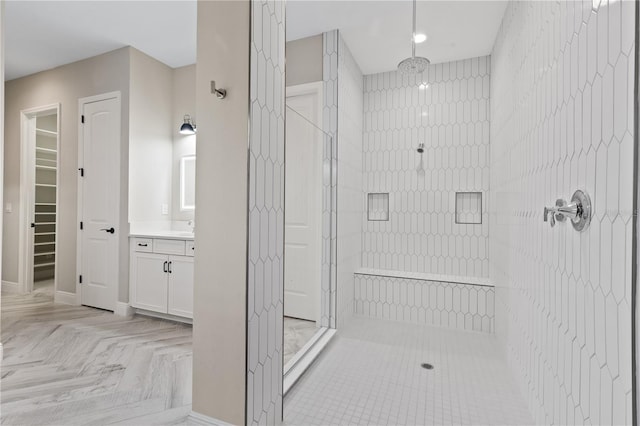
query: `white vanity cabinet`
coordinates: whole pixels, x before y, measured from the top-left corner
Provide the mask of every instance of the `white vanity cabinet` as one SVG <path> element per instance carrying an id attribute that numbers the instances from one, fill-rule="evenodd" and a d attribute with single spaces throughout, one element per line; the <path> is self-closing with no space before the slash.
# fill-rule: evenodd
<path id="1" fill-rule="evenodd" d="M 193 263 L 195 247 L 192 241 L 171 239 L 132 237 L 130 251 L 130 303 L 132 307 L 149 311 L 189 318 L 193 318 L 193 284 L 194 270 Z"/>

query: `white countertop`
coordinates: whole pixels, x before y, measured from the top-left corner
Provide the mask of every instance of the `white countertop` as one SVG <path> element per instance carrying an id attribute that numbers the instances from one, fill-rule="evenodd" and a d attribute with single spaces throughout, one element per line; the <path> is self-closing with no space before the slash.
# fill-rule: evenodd
<path id="1" fill-rule="evenodd" d="M 186 231 L 160 230 L 155 231 L 144 231 L 132 233 L 129 234 L 130 237 L 143 238 L 161 238 L 166 239 L 189 240 L 194 240 L 194 235 L 192 232 Z"/>

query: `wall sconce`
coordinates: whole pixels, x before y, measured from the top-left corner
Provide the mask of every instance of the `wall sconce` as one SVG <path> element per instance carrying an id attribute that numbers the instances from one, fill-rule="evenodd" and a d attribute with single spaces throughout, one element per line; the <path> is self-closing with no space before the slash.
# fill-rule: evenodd
<path id="1" fill-rule="evenodd" d="M 181 126 L 179 132 L 179 133 L 183 135 L 194 135 L 197 131 L 195 122 L 191 120 L 190 114 L 189 116 L 188 114 L 184 116 L 184 122 Z"/>

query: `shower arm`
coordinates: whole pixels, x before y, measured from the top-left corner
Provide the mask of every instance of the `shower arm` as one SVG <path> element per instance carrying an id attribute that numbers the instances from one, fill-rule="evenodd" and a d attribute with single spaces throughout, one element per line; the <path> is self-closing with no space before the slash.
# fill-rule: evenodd
<path id="1" fill-rule="evenodd" d="M 413 14 L 412 39 L 412 57 L 415 58 L 415 51 L 416 45 L 415 41 L 416 31 L 416 4 L 417 0 L 413 0 Z"/>

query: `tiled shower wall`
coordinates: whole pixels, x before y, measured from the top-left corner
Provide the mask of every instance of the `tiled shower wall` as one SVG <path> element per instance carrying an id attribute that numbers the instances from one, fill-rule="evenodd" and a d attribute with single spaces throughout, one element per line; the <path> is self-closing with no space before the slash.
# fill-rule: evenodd
<path id="1" fill-rule="evenodd" d="M 282 420 L 283 330 L 283 284 L 284 216 L 284 89 L 285 49 L 284 34 L 284 1 L 251 0 L 251 61 L 250 102 L 249 207 L 248 319 L 247 354 L 247 424 L 277 424 Z"/>
<path id="2" fill-rule="evenodd" d="M 463 284 L 459 283 L 363 274 L 355 274 L 355 313 L 367 317 L 445 327 L 471 331 L 492 332 L 494 327 L 494 316 L 495 306 L 493 286 Z"/>
<path id="3" fill-rule="evenodd" d="M 632 424 L 631 318 L 631 270 L 634 133 L 633 126 L 634 66 L 634 1 L 600 2 L 596 0 L 585 2 L 509 2 L 492 54 L 491 110 L 491 279 L 496 285 L 496 329 L 506 347 L 509 360 L 538 424 Z M 586 190 L 592 198 L 594 215 L 589 229 L 578 234 L 569 223 L 558 223 L 553 229 L 542 218 L 543 207 L 553 205 L 557 198 L 569 199 L 576 189 Z"/>
<path id="4" fill-rule="evenodd" d="M 363 213 L 362 182 L 363 100 L 363 75 L 343 39 L 338 32 L 338 125 L 337 148 L 338 159 L 337 194 L 337 212 L 338 216 L 337 229 L 337 327 L 343 327 L 354 312 L 354 272 L 361 266 L 362 218 Z"/>
<path id="5" fill-rule="evenodd" d="M 367 221 L 366 211 L 363 216 L 362 265 L 369 268 L 478 277 L 489 277 L 488 239 L 489 235 L 488 217 L 489 163 L 490 57 L 481 57 L 460 61 L 433 65 L 420 77 L 407 77 L 395 71 L 365 76 L 364 99 L 364 193 L 389 193 L 390 207 L 390 221 Z M 455 192 L 482 192 L 482 224 L 455 224 Z M 426 144 L 421 156 L 417 151 L 418 143 Z"/>
<path id="6" fill-rule="evenodd" d="M 324 137 L 323 165 L 330 164 L 330 173 L 323 172 L 323 191 L 322 236 L 323 240 L 322 251 L 321 299 L 321 326 L 336 328 L 336 241 L 336 228 L 337 216 L 336 212 L 337 156 L 338 102 L 338 30 L 323 33 L 323 130 L 328 137 Z"/>

